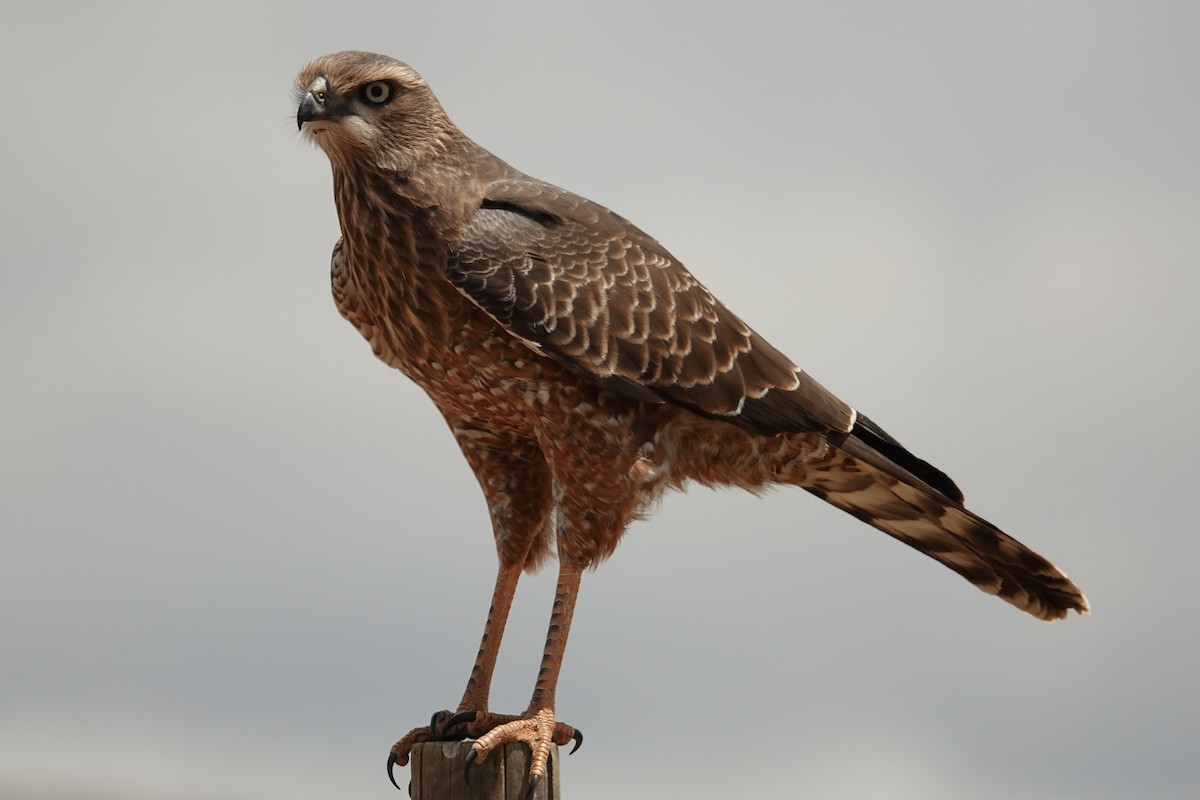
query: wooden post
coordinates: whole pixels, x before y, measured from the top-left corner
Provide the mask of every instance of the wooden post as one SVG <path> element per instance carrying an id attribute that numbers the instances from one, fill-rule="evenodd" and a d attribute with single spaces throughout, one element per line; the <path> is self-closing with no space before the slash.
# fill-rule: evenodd
<path id="1" fill-rule="evenodd" d="M 416 744 L 411 751 L 411 776 L 410 793 L 412 800 L 523 800 L 528 781 L 530 749 L 522 743 L 511 743 L 498 746 L 482 764 L 473 764 L 470 768 L 470 784 L 466 782 L 463 766 L 471 749 L 472 741 L 455 742 L 431 742 Z M 557 746 L 551 746 L 545 776 L 538 784 L 530 800 L 561 800 Z"/>

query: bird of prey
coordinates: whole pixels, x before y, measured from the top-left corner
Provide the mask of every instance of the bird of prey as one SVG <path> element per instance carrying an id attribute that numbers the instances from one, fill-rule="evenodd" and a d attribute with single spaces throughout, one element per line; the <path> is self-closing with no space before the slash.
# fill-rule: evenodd
<path id="1" fill-rule="evenodd" d="M 583 738 L 555 717 L 555 690 L 582 574 L 612 554 L 626 529 L 665 490 L 693 482 L 758 490 L 780 484 L 798 486 L 949 567 L 979 588 L 1044 621 L 1089 611 L 1084 594 L 1053 564 L 964 507 L 962 493 L 946 474 L 914 455 L 870 419 L 829 392 L 720 302 L 657 241 L 605 207 L 518 171 L 468 138 L 449 118 L 424 79 L 404 62 L 366 52 L 341 52 L 316 59 L 297 76 L 297 124 L 329 157 L 341 234 L 332 254 L 332 288 L 338 311 L 363 334 L 377 357 L 418 383 L 436 404 L 482 486 L 500 564 L 480 648 L 456 713 L 443 711 L 396 742 L 388 758 L 388 776 L 420 741 L 475 738 L 467 767 L 503 742 L 523 741 L 531 747 L 531 786 L 543 775 L 550 746 Z M 518 715 L 494 713 L 488 706 L 493 668 L 519 576 L 541 565 L 554 550 L 559 575 L 542 662 L 528 708 Z"/>

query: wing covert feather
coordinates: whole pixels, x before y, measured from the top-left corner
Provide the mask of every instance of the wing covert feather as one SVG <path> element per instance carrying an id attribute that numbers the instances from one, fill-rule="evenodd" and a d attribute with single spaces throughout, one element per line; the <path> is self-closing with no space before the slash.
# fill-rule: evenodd
<path id="1" fill-rule="evenodd" d="M 673 403 L 768 434 L 789 431 L 849 431 L 855 412 L 814 381 L 724 306 L 656 241 L 613 212 L 569 192 L 532 179 L 510 179 L 493 183 L 450 257 L 445 274 L 455 286 L 518 338 L 578 373 L 633 397 Z"/>

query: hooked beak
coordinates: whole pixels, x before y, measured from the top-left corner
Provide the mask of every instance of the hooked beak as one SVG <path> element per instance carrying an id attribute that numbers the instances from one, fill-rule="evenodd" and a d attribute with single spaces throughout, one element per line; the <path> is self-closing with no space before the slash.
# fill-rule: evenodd
<path id="1" fill-rule="evenodd" d="M 297 126 L 298 130 L 302 129 L 304 123 L 333 116 L 339 116 L 343 110 L 330 101 L 328 83 L 324 77 L 319 77 L 310 84 L 300 101 L 297 112 Z"/>
<path id="2" fill-rule="evenodd" d="M 297 113 L 297 129 L 300 130 L 305 122 L 310 122 L 323 113 L 323 105 L 310 90 L 304 96 L 300 102 Z"/>

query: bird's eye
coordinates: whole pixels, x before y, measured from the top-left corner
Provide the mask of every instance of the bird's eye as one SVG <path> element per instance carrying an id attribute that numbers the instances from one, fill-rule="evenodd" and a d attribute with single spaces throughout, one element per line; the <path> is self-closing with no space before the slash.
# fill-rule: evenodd
<path id="1" fill-rule="evenodd" d="M 389 101 L 392 97 L 393 93 L 393 89 L 392 85 L 385 81 L 375 81 L 364 86 L 362 90 L 362 96 L 369 102 L 377 105 L 381 105 Z"/>

